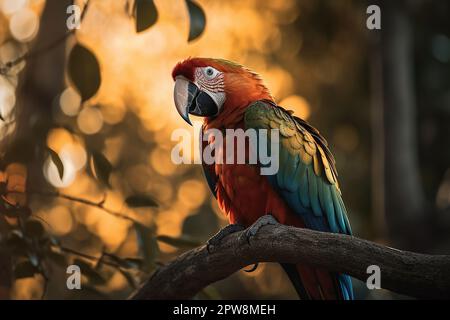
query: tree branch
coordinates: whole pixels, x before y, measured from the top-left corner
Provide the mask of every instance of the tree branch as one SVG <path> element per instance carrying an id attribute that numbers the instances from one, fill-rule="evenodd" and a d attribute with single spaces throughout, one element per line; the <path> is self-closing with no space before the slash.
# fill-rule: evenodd
<path id="1" fill-rule="evenodd" d="M 435 256 L 402 251 L 345 235 L 319 232 L 306 229 L 300 229 L 279 224 L 274 226 L 264 226 L 248 244 L 241 231 L 225 238 L 220 245 L 215 248 L 212 253 L 208 253 L 205 246 L 191 250 L 177 257 L 174 261 L 159 269 L 137 292 L 132 295 L 131 299 L 185 299 L 193 297 L 199 291 L 210 284 L 223 279 L 244 267 L 259 262 L 304 263 L 336 272 L 348 274 L 365 282 L 368 276 L 366 272 L 368 265 L 378 265 L 381 270 L 381 286 L 386 289 L 418 298 L 450 298 L 450 256 Z"/>

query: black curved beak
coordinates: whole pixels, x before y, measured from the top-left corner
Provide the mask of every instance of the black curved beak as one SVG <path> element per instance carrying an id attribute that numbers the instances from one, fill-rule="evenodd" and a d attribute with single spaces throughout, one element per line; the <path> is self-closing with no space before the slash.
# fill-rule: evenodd
<path id="1" fill-rule="evenodd" d="M 211 117 L 217 115 L 219 110 L 218 106 L 209 94 L 201 90 L 193 83 L 182 77 L 177 77 L 175 82 L 174 93 L 174 100 L 178 112 L 181 116 L 188 124 L 192 125 L 192 124 L 189 118 L 189 114 L 205 117 Z"/>

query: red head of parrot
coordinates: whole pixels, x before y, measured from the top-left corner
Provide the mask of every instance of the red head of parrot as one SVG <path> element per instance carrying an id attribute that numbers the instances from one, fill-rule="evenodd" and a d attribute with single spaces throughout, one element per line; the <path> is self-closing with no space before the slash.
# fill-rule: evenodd
<path id="1" fill-rule="evenodd" d="M 208 119 L 217 118 L 228 118 L 232 113 L 240 108 L 245 108 L 251 102 L 264 99 L 273 100 L 267 88 L 262 82 L 261 78 L 255 73 L 244 67 L 236 63 L 221 59 L 201 58 L 190 58 L 178 63 L 173 70 L 172 75 L 175 82 L 174 95 L 174 100 L 177 110 L 183 119 L 190 124 L 189 114 L 204 117 Z"/>

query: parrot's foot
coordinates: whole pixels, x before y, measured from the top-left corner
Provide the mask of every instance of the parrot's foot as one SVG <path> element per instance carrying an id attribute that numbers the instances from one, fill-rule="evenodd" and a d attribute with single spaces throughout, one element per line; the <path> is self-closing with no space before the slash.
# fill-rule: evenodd
<path id="1" fill-rule="evenodd" d="M 245 230 L 246 229 L 243 225 L 237 224 L 230 224 L 223 228 L 217 233 L 207 241 L 207 250 L 210 254 L 211 253 L 215 246 L 219 245 L 222 240 L 227 236 L 233 233 Z"/>
<path id="2" fill-rule="evenodd" d="M 251 237 L 252 239 L 262 227 L 268 225 L 276 225 L 279 223 L 278 222 L 272 215 L 268 214 L 261 217 L 253 224 L 248 228 L 244 235 L 246 238 L 248 244 L 250 244 Z"/>

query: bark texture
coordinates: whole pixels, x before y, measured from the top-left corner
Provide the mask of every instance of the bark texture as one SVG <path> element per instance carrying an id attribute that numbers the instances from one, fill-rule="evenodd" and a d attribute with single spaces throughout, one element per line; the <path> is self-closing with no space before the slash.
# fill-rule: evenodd
<path id="1" fill-rule="evenodd" d="M 179 256 L 172 262 L 158 270 L 131 298 L 136 299 L 184 299 L 191 298 L 202 289 L 210 284 L 227 277 L 246 266 L 260 262 L 307 263 L 313 266 L 347 274 L 363 281 L 367 279 L 367 266 L 376 265 L 381 268 L 381 287 L 395 292 L 419 298 L 450 298 L 450 256 L 435 256 L 402 251 L 357 238 L 339 234 L 326 233 L 280 225 L 264 226 L 248 244 L 243 232 L 235 233 L 227 237 L 209 253 L 204 246 L 189 251 Z"/>

